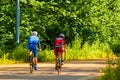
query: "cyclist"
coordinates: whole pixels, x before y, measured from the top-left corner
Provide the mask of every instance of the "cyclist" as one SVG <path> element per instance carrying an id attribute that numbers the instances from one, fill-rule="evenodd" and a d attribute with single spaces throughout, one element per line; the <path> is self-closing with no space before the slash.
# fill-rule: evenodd
<path id="1" fill-rule="evenodd" d="M 64 53 L 66 53 L 66 44 L 65 35 L 62 33 L 61 32 L 54 42 L 54 52 L 56 64 L 55 65 L 55 70 L 57 68 L 58 60 L 57 61 L 58 57 L 58 52 L 62 53 L 61 54 L 61 57 L 62 61 L 61 59 L 62 63 L 63 66 L 64 62 Z"/>
<path id="2" fill-rule="evenodd" d="M 37 35 L 39 33 L 37 31 L 33 31 L 32 34 L 28 39 L 28 43 L 29 55 L 29 59 L 32 54 L 34 55 L 34 69 L 37 70 L 38 70 L 38 69 L 37 65 L 38 61 L 37 57 L 38 53 L 36 45 L 38 45 L 38 47 L 41 51 L 40 42 L 40 40 Z"/>

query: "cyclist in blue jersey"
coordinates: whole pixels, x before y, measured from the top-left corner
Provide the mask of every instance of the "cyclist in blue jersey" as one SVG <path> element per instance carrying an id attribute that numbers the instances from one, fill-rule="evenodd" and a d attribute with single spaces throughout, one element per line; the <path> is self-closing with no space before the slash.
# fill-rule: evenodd
<path id="1" fill-rule="evenodd" d="M 29 55 L 30 57 L 33 53 L 34 57 L 34 69 L 37 70 L 38 70 L 37 64 L 38 62 L 37 56 L 38 54 L 37 46 L 35 45 L 38 45 L 38 47 L 41 51 L 40 40 L 37 35 L 38 34 L 37 31 L 33 31 L 32 34 L 28 39 L 28 43 Z"/>

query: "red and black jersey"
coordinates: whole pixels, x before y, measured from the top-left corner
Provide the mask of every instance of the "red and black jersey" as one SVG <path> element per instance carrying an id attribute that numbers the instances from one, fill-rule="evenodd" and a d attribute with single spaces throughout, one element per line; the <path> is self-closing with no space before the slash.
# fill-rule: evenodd
<path id="1" fill-rule="evenodd" d="M 56 38 L 56 39 L 54 43 L 54 47 L 56 48 L 60 48 L 64 46 L 65 44 L 66 46 L 66 40 L 63 38 L 60 37 Z"/>

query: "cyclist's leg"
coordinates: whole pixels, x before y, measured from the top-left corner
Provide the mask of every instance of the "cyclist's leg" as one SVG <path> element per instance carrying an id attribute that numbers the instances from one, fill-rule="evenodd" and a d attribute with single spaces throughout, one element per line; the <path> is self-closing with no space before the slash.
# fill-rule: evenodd
<path id="1" fill-rule="evenodd" d="M 64 59 L 64 52 L 61 52 L 61 57 L 63 61 Z"/>
<path id="2" fill-rule="evenodd" d="M 38 54 L 38 53 L 37 49 L 33 49 L 34 59 L 34 63 L 37 64 L 38 62 L 37 58 Z"/>
<path id="3" fill-rule="evenodd" d="M 33 55 L 32 54 L 32 50 L 29 50 L 29 56 Z"/>
<path id="4" fill-rule="evenodd" d="M 57 69 L 58 59 L 58 52 L 56 48 L 54 48 L 54 52 L 55 58 L 55 69 Z"/>
<path id="5" fill-rule="evenodd" d="M 55 64 L 57 64 L 58 63 L 57 59 L 58 57 L 58 53 L 56 47 L 54 50 L 55 60 Z"/>
<path id="6" fill-rule="evenodd" d="M 61 60 L 62 58 L 61 62 L 62 60 L 62 66 L 64 63 L 64 52 L 61 47 L 60 51 L 61 55 Z"/>
<path id="7" fill-rule="evenodd" d="M 32 54 L 32 48 L 29 44 L 28 46 L 29 54 L 30 57 Z"/>
<path id="8" fill-rule="evenodd" d="M 33 49 L 34 59 L 34 67 L 36 71 L 38 69 L 37 65 L 38 61 L 37 57 L 38 53 L 37 49 Z"/>
<path id="9" fill-rule="evenodd" d="M 29 48 L 29 58 L 28 56 L 29 62 L 32 55 L 32 48 Z"/>

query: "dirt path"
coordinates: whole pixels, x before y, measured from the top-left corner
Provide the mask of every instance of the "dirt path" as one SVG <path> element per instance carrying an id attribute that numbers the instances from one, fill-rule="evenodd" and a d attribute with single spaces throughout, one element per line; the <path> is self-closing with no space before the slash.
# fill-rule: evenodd
<path id="1" fill-rule="evenodd" d="M 34 80 L 32 79 L 37 80 L 95 80 L 95 77 L 100 76 L 99 70 L 102 69 L 104 69 L 106 66 L 106 61 L 66 61 L 64 66 L 63 66 L 61 74 L 59 76 L 57 73 L 54 69 L 54 63 L 40 63 L 38 64 L 39 70 L 37 71 L 35 71 L 31 74 L 29 71 L 29 64 L 25 63 L 27 64 L 12 64 L 4 65 L 0 65 L 0 80 Z"/>

